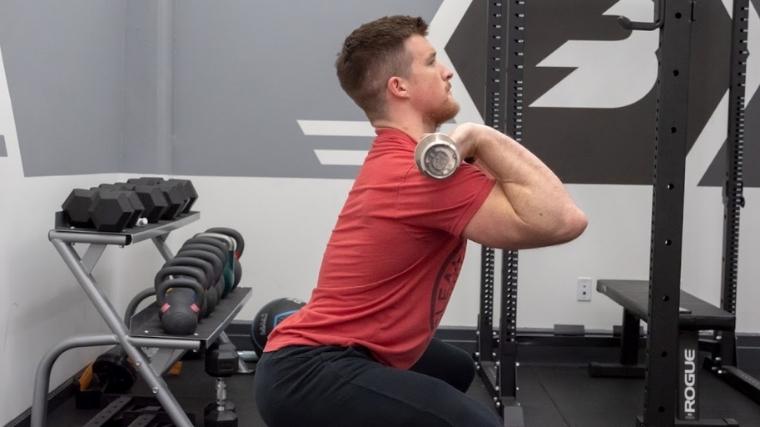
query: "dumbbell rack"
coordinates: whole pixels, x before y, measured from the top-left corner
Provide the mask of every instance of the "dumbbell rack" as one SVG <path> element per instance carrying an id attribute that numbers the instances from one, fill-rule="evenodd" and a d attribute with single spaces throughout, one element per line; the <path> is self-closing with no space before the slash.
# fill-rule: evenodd
<path id="1" fill-rule="evenodd" d="M 190 212 L 174 220 L 125 230 L 119 233 L 109 233 L 66 227 L 59 211 L 56 215 L 55 228 L 49 231 L 49 239 L 111 330 L 113 334 L 74 336 L 61 341 L 46 353 L 41 360 L 36 371 L 31 418 L 31 427 L 42 427 L 46 425 L 47 409 L 47 397 L 52 366 L 60 355 L 69 349 L 76 348 L 119 344 L 133 362 L 136 369 L 176 426 L 193 426 L 161 376 L 166 370 L 188 350 L 199 350 L 218 338 L 227 339 L 223 331 L 250 297 L 250 288 L 237 288 L 222 301 L 208 318 L 203 319 L 195 333 L 188 336 L 174 336 L 163 334 L 157 315 L 158 309 L 155 303 L 143 310 L 132 318 L 131 329 L 117 313 L 110 301 L 98 290 L 96 282 L 91 273 L 108 245 L 124 247 L 151 239 L 164 259 L 169 260 L 174 256 L 165 241 L 169 233 L 199 219 L 199 212 Z M 74 248 L 76 243 L 89 245 L 81 257 Z M 144 349 L 156 349 L 154 354 L 147 355 Z"/>

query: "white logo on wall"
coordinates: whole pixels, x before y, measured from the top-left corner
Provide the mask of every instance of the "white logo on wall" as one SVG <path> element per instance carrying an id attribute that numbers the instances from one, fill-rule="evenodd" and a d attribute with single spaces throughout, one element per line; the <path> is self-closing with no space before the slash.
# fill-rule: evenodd
<path id="1" fill-rule="evenodd" d="M 532 103 L 530 107 L 587 108 L 619 108 L 636 103 L 649 93 L 656 82 L 658 65 L 655 52 L 659 41 L 659 31 L 632 31 L 628 38 L 617 41 L 569 40 L 541 61 L 536 67 L 567 67 L 576 69 Z M 697 186 L 725 141 L 728 110 L 728 90 L 723 97 L 687 155 L 686 174 L 687 187 Z M 633 21 L 652 22 L 654 14 L 653 4 L 636 0 L 621 0 L 602 14 L 612 16 L 626 16 Z M 747 65 L 745 105 L 752 99 L 760 84 L 760 54 L 750 54 Z M 749 52 L 760 52 L 760 17 L 752 2 L 750 2 L 749 27 Z M 731 17 L 733 4 L 731 0 L 721 0 Z"/>
<path id="2" fill-rule="evenodd" d="M 632 31 L 627 39 L 612 41 L 588 40 L 569 40 L 536 65 L 539 67 L 555 67 L 576 68 L 570 74 L 532 103 L 530 107 L 601 108 L 611 109 L 619 108 L 639 102 L 652 88 L 657 80 L 657 58 L 655 53 L 659 38 L 659 31 Z M 652 2 L 643 2 L 639 0 L 620 0 L 602 15 L 625 16 L 634 21 L 652 22 L 654 13 Z"/>
<path id="3" fill-rule="evenodd" d="M 432 45 L 436 48 L 438 60 L 452 70 L 454 74 L 452 81 L 452 92 L 454 96 L 460 103 L 460 111 L 457 117 L 457 122 L 483 122 L 482 118 L 445 50 L 446 45 L 464 16 L 472 0 L 444 0 L 429 25 L 428 32 L 428 38 Z M 297 120 L 299 127 L 305 136 L 315 136 L 374 137 L 375 133 L 374 129 L 368 121 L 312 120 Z M 347 165 L 354 166 L 362 164 L 366 155 L 367 150 L 314 149 L 314 152 L 321 165 Z M 446 132 L 456 125 L 448 124 L 442 126 L 441 131 Z"/>
<path id="4" fill-rule="evenodd" d="M 569 40 L 540 62 L 536 67 L 557 67 L 576 68 L 570 74 L 532 103 L 530 107 L 601 108 L 613 109 L 624 107 L 638 102 L 653 88 L 657 78 L 657 60 L 655 52 L 659 41 L 659 31 L 632 31 L 629 37 L 620 41 Z M 621 0 L 605 12 L 603 16 L 625 16 L 634 21 L 652 22 L 654 14 L 653 3 L 636 0 Z M 747 72 L 747 101 L 749 101 L 757 88 L 760 80 L 760 73 Z M 758 13 L 750 1 L 750 34 L 753 35 L 758 21 Z M 759 54 L 749 58 L 748 69 L 755 70 Z M 721 0 L 730 16 L 732 12 L 732 0 Z M 759 37 L 755 36 L 750 39 L 750 52 Z"/>

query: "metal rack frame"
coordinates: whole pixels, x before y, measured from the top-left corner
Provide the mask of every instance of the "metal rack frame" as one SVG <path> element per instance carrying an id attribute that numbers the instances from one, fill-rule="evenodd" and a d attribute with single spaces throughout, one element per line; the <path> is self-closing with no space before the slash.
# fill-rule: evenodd
<path id="1" fill-rule="evenodd" d="M 724 208 L 723 249 L 721 302 L 721 309 L 736 314 L 738 271 L 740 210 L 745 204 L 743 193 L 743 173 L 745 106 L 745 88 L 748 52 L 748 36 L 749 0 L 734 0 L 732 11 L 732 28 L 729 87 L 729 113 L 726 158 L 726 177 L 723 196 Z M 706 358 L 706 365 L 720 378 L 760 404 L 760 381 L 739 369 L 737 361 L 735 331 L 714 331 L 714 343 L 718 346 L 711 357 Z"/>
<path id="2" fill-rule="evenodd" d="M 685 172 L 686 157 L 688 150 L 688 107 L 691 57 L 691 43 L 694 19 L 695 0 L 655 0 L 656 17 L 653 23 L 634 22 L 621 18 L 621 24 L 631 30 L 649 30 L 660 29 L 660 39 L 658 51 L 657 110 L 653 187 L 648 314 L 648 325 L 645 391 L 643 415 L 637 418 L 637 426 L 679 426 L 696 425 L 705 426 L 738 425 L 734 419 L 700 419 L 696 404 L 696 356 L 698 352 L 697 331 L 684 328 L 681 310 L 681 275 Z M 740 195 L 741 185 L 729 179 L 727 190 L 731 196 Z M 736 310 L 719 310 L 730 317 Z M 738 157 L 735 152 L 731 151 L 729 156 Z M 693 380 L 689 385 L 689 374 Z"/>
<path id="3" fill-rule="evenodd" d="M 128 327 L 107 298 L 99 291 L 92 272 L 103 253 L 110 244 L 122 247 L 148 240 L 152 241 L 164 259 L 169 260 L 174 256 L 165 241 L 170 232 L 199 219 L 200 213 L 191 212 L 173 221 L 153 224 L 137 229 L 129 229 L 121 233 L 106 233 L 65 227 L 58 212 L 56 216 L 56 226 L 47 236 L 73 274 L 113 334 L 71 336 L 57 344 L 42 357 L 36 372 L 31 418 L 31 426 L 36 427 L 46 426 L 47 410 L 47 397 L 52 366 L 61 354 L 73 348 L 119 344 L 132 360 L 136 369 L 176 426 L 192 426 L 191 422 L 171 392 L 161 375 L 188 350 L 201 350 L 209 336 L 202 337 L 197 333 L 190 337 L 142 336 L 131 335 Z M 223 332 L 223 328 L 241 308 L 250 296 L 249 288 L 241 296 L 228 310 L 214 328 L 213 338 L 227 339 Z M 74 247 L 77 243 L 89 245 L 81 257 Z M 151 356 L 147 356 L 143 348 L 158 349 Z"/>
<path id="4" fill-rule="evenodd" d="M 476 368 L 493 400 L 497 410 L 503 415 L 505 426 L 524 426 L 522 409 L 516 399 L 517 335 L 516 324 L 518 251 L 502 251 L 501 306 L 498 335 L 493 328 L 493 317 L 495 249 L 483 246 L 481 250 L 481 270 L 480 309 L 478 317 L 477 346 L 475 357 Z M 486 77 L 486 121 L 488 125 L 513 137 L 516 141 L 521 142 L 523 134 L 523 111 L 525 34 L 527 5 L 525 0 L 512 0 L 508 2 L 493 0 L 487 6 L 488 38 L 488 53 Z"/>
<path id="5" fill-rule="evenodd" d="M 691 37 L 693 26 L 693 0 L 656 0 L 658 15 L 653 26 L 645 29 L 654 29 L 660 27 L 660 42 L 658 52 L 657 112 L 652 209 L 652 229 L 650 249 L 649 313 L 645 391 L 643 418 L 639 419 L 639 424 L 649 426 L 673 426 L 677 419 L 676 395 L 679 385 L 677 374 L 679 370 L 679 314 L 685 173 L 685 166 L 688 143 L 687 135 L 688 115 L 689 83 L 691 51 Z"/>

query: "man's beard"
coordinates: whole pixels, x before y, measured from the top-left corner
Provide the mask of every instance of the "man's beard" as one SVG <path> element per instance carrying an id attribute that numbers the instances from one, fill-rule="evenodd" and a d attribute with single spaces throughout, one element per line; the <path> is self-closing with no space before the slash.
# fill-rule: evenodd
<path id="1" fill-rule="evenodd" d="M 433 111 L 428 114 L 428 118 L 435 126 L 437 128 L 442 124 L 454 118 L 458 114 L 460 107 L 458 103 L 452 99 L 446 102 L 437 109 Z"/>

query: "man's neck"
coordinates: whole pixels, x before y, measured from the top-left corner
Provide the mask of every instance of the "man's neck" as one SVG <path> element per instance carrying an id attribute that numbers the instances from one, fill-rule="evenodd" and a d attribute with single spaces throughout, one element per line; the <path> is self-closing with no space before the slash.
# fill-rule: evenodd
<path id="1" fill-rule="evenodd" d="M 376 128 L 391 128 L 401 130 L 413 138 L 417 142 L 422 138 L 424 134 L 435 132 L 437 127 L 432 123 L 425 123 L 425 120 L 415 115 L 409 114 L 404 114 L 397 117 L 393 117 L 371 120 L 372 125 Z"/>

